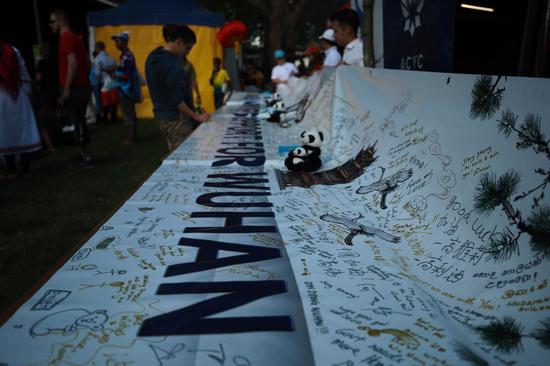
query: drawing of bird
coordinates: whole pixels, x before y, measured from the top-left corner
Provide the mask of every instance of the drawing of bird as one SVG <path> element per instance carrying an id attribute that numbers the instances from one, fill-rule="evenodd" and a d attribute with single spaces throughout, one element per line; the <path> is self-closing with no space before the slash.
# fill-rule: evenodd
<path id="1" fill-rule="evenodd" d="M 324 214 L 319 217 L 324 221 L 342 225 L 351 231 L 344 240 L 346 245 L 353 245 L 352 242 L 355 236 L 359 235 L 372 236 L 376 236 L 381 239 L 389 242 L 396 243 L 400 243 L 400 237 L 390 234 L 380 229 L 371 226 L 367 226 L 356 222 L 357 219 L 362 218 L 362 215 L 354 219 L 350 219 L 343 217 L 336 216 L 331 214 Z"/>
<path id="2" fill-rule="evenodd" d="M 376 190 L 381 196 L 380 209 L 387 209 L 386 200 L 387 194 L 397 189 L 399 184 L 409 179 L 412 175 L 412 169 L 402 169 L 386 178 L 383 178 L 385 172 L 385 168 L 381 167 L 382 171 L 382 174 L 378 181 L 370 184 L 366 186 L 361 186 L 355 193 L 362 194 L 367 194 Z"/>

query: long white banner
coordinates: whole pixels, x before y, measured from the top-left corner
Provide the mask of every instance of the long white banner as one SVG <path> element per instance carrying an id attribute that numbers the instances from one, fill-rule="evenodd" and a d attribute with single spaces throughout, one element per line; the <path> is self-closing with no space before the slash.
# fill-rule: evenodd
<path id="1" fill-rule="evenodd" d="M 163 162 L 161 166 L 107 223 L 37 292 L 0 329 L 0 365 L 116 365 L 428 365 L 489 364 L 546 365 L 550 356 L 549 226 L 550 210 L 544 193 L 550 180 L 548 147 L 550 84 L 547 80 L 365 69 L 345 66 L 293 82 L 294 91 L 285 97 L 286 106 L 295 106 L 306 115 L 286 129 L 256 118 L 264 103 L 259 95 L 238 94 Z M 322 168 L 316 173 L 288 172 L 282 163 L 290 146 L 299 145 L 299 133 L 314 128 L 323 131 Z"/>
<path id="2" fill-rule="evenodd" d="M 212 122 L 204 125 L 179 147 L 121 208 L 0 330 L 0 365 L 236 365 L 305 365 L 313 363 L 299 295 L 267 196 L 270 192 L 263 167 L 265 159 L 259 120 L 252 118 L 241 118 L 219 113 Z M 257 114 L 260 100 L 250 99 L 235 111 Z"/>
<path id="3" fill-rule="evenodd" d="M 316 364 L 345 365 L 454 365 L 465 364 L 546 365 L 550 359 L 550 291 L 548 287 L 550 242 L 550 207 L 544 194 L 549 182 L 550 80 L 410 72 L 342 67 L 334 74 L 332 102 L 309 114 L 297 131 L 321 125 L 330 141 L 321 171 L 310 173 L 287 172 L 280 162 L 273 163 L 272 188 L 280 191 L 271 196 L 278 225 L 298 283 Z M 265 126 L 264 135 L 276 136 L 272 126 Z"/>

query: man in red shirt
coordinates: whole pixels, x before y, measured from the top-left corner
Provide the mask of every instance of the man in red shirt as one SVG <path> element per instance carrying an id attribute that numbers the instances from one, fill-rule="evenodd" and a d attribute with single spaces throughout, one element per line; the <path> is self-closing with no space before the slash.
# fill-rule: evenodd
<path id="1" fill-rule="evenodd" d="M 90 140 L 86 120 L 86 110 L 91 95 L 91 91 L 89 81 L 90 62 L 82 38 L 70 29 L 68 16 L 63 10 L 56 10 L 50 14 L 50 26 L 54 34 L 59 34 L 60 38 L 59 45 L 59 73 L 60 95 L 57 103 L 66 110 L 75 126 L 75 137 L 81 148 L 78 164 L 82 166 L 91 166 L 94 164 L 93 160 L 87 152 L 86 147 Z"/>

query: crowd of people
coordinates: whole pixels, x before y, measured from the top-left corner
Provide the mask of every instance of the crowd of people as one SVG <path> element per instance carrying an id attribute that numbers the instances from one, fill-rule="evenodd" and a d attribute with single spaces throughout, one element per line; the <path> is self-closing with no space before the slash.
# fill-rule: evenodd
<path id="1" fill-rule="evenodd" d="M 142 86 L 147 85 L 153 106 L 153 114 L 171 152 L 201 123 L 208 121 L 211 116 L 203 110 L 195 69 L 187 56 L 197 41 L 195 33 L 188 26 L 171 24 L 164 26 L 162 30 L 165 45 L 151 51 L 145 63 L 145 78 L 139 73 L 134 55 L 130 48 L 130 36 L 127 31 L 111 36 L 120 54 L 117 60 L 106 52 L 105 42 L 96 42 L 90 61 L 83 39 L 71 29 L 67 13 L 59 9 L 50 14 L 50 28 L 59 38 L 58 59 L 53 58 L 49 47 L 41 46 L 34 82 L 29 75 L 23 59 L 16 48 L 0 40 L 0 153 L 6 165 L 6 172 L 0 178 L 14 178 L 30 174 L 29 153 L 43 148 L 54 153 L 56 148 L 50 132 L 59 120 L 70 122 L 72 143 L 80 147 L 75 163 L 82 167 L 94 166 L 95 162 L 87 147 L 90 142 L 90 135 L 86 119 L 87 108 L 93 95 L 97 123 L 115 124 L 119 108 L 127 128 L 127 135 L 122 144 L 138 143 L 138 122 L 135 107 L 143 98 Z M 336 67 L 342 64 L 363 65 L 363 49 L 361 40 L 357 37 L 359 18 L 355 11 L 346 8 L 332 15 L 328 27 L 318 39 L 324 57 L 310 57 L 310 70 L 325 67 Z M 284 51 L 279 49 L 274 54 L 276 64 L 271 73 L 271 84 L 267 83 L 261 70 L 252 62 L 247 62 L 239 75 L 240 89 L 251 92 L 262 92 L 268 84 L 283 95 L 289 92 L 289 79 L 302 73 L 294 63 L 288 62 Z M 232 84 L 220 58 L 214 58 L 210 80 L 216 108 L 220 108 Z M 15 165 L 20 160 L 20 169 Z"/>
<path id="2" fill-rule="evenodd" d="M 280 93 L 284 96 L 289 92 L 290 84 L 289 82 L 292 77 L 305 74 L 307 75 L 324 67 L 336 67 L 342 65 L 347 65 L 364 66 L 363 45 L 362 41 L 358 36 L 360 21 L 358 14 L 353 9 L 344 9 L 336 12 L 330 17 L 327 28 L 319 38 L 321 53 L 315 52 L 305 54 L 308 64 L 306 70 L 300 71 L 296 64 L 302 67 L 303 63 L 298 59 L 295 64 L 287 61 L 283 50 L 279 49 L 274 52 L 274 56 L 276 63 L 272 70 L 271 77 L 271 81 L 276 87 L 276 91 Z"/>

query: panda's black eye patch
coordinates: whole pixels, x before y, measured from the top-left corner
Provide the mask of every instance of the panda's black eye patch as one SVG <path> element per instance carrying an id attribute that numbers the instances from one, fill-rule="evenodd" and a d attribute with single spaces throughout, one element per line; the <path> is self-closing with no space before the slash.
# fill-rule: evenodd
<path id="1" fill-rule="evenodd" d="M 309 137 L 309 141 L 311 144 L 314 140 L 314 137 L 311 135 L 307 136 Z"/>

